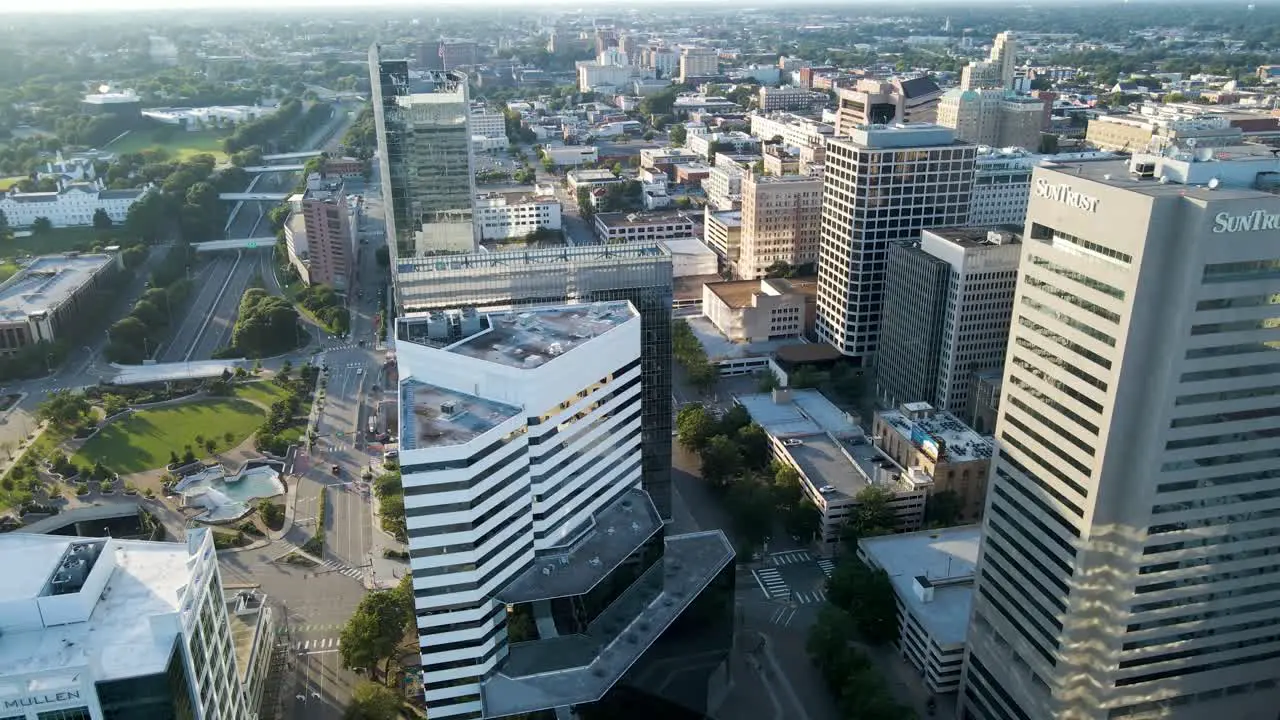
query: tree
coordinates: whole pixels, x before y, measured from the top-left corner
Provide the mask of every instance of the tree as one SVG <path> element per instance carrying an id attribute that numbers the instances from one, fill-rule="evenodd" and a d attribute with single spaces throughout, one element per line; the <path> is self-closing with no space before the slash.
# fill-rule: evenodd
<path id="1" fill-rule="evenodd" d="M 741 461 L 739 449 L 735 443 L 728 437 L 724 435 L 717 435 L 709 439 L 700 453 L 701 465 L 701 474 L 704 479 L 714 484 L 724 485 L 741 470 Z"/>
<path id="2" fill-rule="evenodd" d="M 868 537 L 890 533 L 896 524 L 896 516 L 889 504 L 895 498 L 892 489 L 879 485 L 869 485 L 858 493 L 855 497 L 856 504 L 850 513 L 842 532 L 843 540 L 854 545 L 859 538 Z"/>
<path id="3" fill-rule="evenodd" d="M 702 404 L 691 404 L 680 408 L 676 418 L 676 425 L 678 440 L 683 447 L 694 451 L 701 451 L 704 447 L 716 429 L 716 420 Z"/>
<path id="4" fill-rule="evenodd" d="M 53 226 L 51 220 L 47 217 L 41 216 L 35 218 L 32 223 L 32 233 L 35 235 L 43 235 L 52 230 Z"/>
<path id="5" fill-rule="evenodd" d="M 670 130 L 668 135 L 671 145 L 681 146 L 684 145 L 687 139 L 687 128 L 682 124 L 676 124 Z"/>
<path id="6" fill-rule="evenodd" d="M 872 644 L 881 645 L 890 643 L 897 639 L 898 627 L 896 599 L 891 581 L 883 569 L 872 569 L 854 554 L 850 553 L 842 557 L 827 583 L 828 597 L 831 603 L 849 613 L 863 639 Z"/>
<path id="7" fill-rule="evenodd" d="M 576 192 L 576 198 L 580 216 L 585 219 L 591 217 L 594 213 L 594 206 L 590 189 L 585 187 L 579 187 Z"/>
<path id="8" fill-rule="evenodd" d="M 344 713 L 344 720 L 396 720 L 401 717 L 400 713 L 402 702 L 399 696 L 390 688 L 374 682 L 362 682 L 355 687 L 351 701 Z"/>
<path id="9" fill-rule="evenodd" d="M 795 277 L 796 273 L 795 268 L 785 261 L 778 260 L 768 266 L 765 270 L 765 274 L 767 278 L 788 278 Z"/>
<path id="10" fill-rule="evenodd" d="M 963 504 L 959 494 L 952 490 L 944 490 L 933 493 L 928 497 L 924 516 L 925 524 L 936 527 L 943 527 L 953 525 L 962 517 Z"/>
<path id="11" fill-rule="evenodd" d="M 746 427 L 752 423 L 750 413 L 742 405 L 735 403 L 732 407 L 723 414 L 719 419 L 719 434 L 731 436 L 735 435 L 738 431 Z"/>
<path id="12" fill-rule="evenodd" d="M 375 252 L 375 258 L 378 265 L 384 268 L 388 267 L 390 263 L 390 255 L 389 248 L 385 245 L 377 248 Z"/>
<path id="13" fill-rule="evenodd" d="M 755 476 L 738 477 L 728 485 L 726 504 L 732 516 L 736 534 L 744 547 L 739 548 L 743 556 L 749 556 L 753 549 L 769 539 L 772 534 L 774 507 L 772 495 L 768 487 Z M 723 439 L 719 435 L 715 440 Z"/>
<path id="14" fill-rule="evenodd" d="M 368 669 L 372 677 L 379 664 L 383 664 L 383 673 L 385 678 L 399 646 L 413 617 L 412 604 L 406 605 L 401 594 L 394 590 L 374 592 L 365 596 L 341 632 L 340 654 L 344 667 L 348 669 L 359 667 Z"/>
<path id="15" fill-rule="evenodd" d="M 1041 135 L 1038 151 L 1043 154 L 1056 154 L 1059 150 L 1059 139 L 1057 135 L 1045 133 Z"/>
<path id="16" fill-rule="evenodd" d="M 68 429 L 79 425 L 91 409 L 87 399 L 82 395 L 73 393 L 67 390 L 60 390 L 49 394 L 46 400 L 37 407 L 37 417 L 59 429 Z"/>
<path id="17" fill-rule="evenodd" d="M 748 470 L 759 471 L 763 470 L 768 466 L 771 454 L 770 441 L 766 432 L 758 424 L 752 423 L 736 431 L 734 439 L 739 448 L 743 466 Z"/>
<path id="18" fill-rule="evenodd" d="M 850 644 L 855 632 L 855 624 L 847 612 L 832 605 L 823 605 L 817 619 L 810 628 L 806 641 L 806 652 L 817 667 L 830 688 L 838 691 L 841 684 L 857 666 L 867 659 L 852 648 Z"/>
<path id="19" fill-rule="evenodd" d="M 0 240 L 4 240 L 8 238 L 12 231 L 8 221 L 7 215 L 5 214 L 3 210 L 0 210 Z"/>
<path id="20" fill-rule="evenodd" d="M 94 213 L 92 220 L 93 227 L 98 230 L 109 230 L 113 226 L 113 222 L 104 208 L 97 208 Z"/>

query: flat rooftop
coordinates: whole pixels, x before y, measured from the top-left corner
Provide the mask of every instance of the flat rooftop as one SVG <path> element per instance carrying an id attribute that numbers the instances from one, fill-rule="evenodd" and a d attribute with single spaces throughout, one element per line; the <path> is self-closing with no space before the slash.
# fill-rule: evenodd
<path id="1" fill-rule="evenodd" d="M 742 224 L 742 212 L 738 210 L 732 210 L 728 211 L 722 211 L 710 213 L 710 216 L 718 222 L 726 227 L 740 227 Z"/>
<path id="2" fill-rule="evenodd" d="M 589 340 L 604 334 L 628 321 L 639 316 L 627 301 L 615 301 L 572 306 L 492 313 L 485 316 L 488 328 L 448 347 L 449 352 L 516 368 L 533 368 L 570 351 Z"/>
<path id="3" fill-rule="evenodd" d="M 775 393 L 762 393 L 736 396 L 735 400 L 746 409 L 754 421 L 770 434 L 780 438 L 826 432 L 840 438 L 864 437 L 863 432 L 856 419 L 838 408 L 817 390 L 809 389 L 781 390 Z"/>
<path id="4" fill-rule="evenodd" d="M 977 525 L 964 526 L 859 539 L 859 546 L 872 562 L 887 571 L 899 599 L 909 608 L 933 640 L 942 646 L 963 644 L 969 623 L 973 591 L 972 581 L 981 539 L 981 527 Z M 932 601 L 924 602 L 914 589 L 915 577 L 923 577 L 934 589 Z"/>
<path id="5" fill-rule="evenodd" d="M 994 445 L 992 438 L 983 436 L 950 413 L 946 412 L 937 412 L 928 417 L 919 418 L 914 420 L 899 410 L 887 410 L 878 413 L 884 422 L 892 426 L 905 437 L 911 439 L 914 428 L 919 428 L 939 442 L 940 459 L 949 462 L 963 462 L 991 458 Z M 924 403 L 924 408 L 913 407 L 920 404 L 912 404 L 913 409 L 929 411 L 933 409 Z"/>
<path id="6" fill-rule="evenodd" d="M 534 565 L 497 593 L 495 597 L 504 603 L 513 604 L 585 594 L 661 528 L 663 523 L 646 491 L 636 488 L 626 492 L 593 515 L 585 527 L 571 534 L 574 538 L 568 545 L 535 554 Z"/>
<path id="7" fill-rule="evenodd" d="M 7 629 L 0 643 L 0 678 L 30 673 L 48 673 L 90 664 L 100 670 L 99 681 L 163 672 L 173 649 L 179 623 L 175 621 L 172 633 L 150 622 L 150 618 L 179 613 L 182 593 L 190 578 L 188 544 L 106 539 L 102 555 L 111 554 L 115 565 L 87 621 L 27 630 Z M 86 538 L 12 533 L 0 536 L 0 563 L 8 572 L 0 596 L 11 603 L 38 598 L 70 545 L 86 542 Z M 0 681 L 0 694 L 13 695 L 4 686 L 7 681 Z M 35 687 L 17 688 L 18 693 L 39 690 Z M 94 568 L 104 562 L 100 556 Z"/>
<path id="8" fill-rule="evenodd" d="M 732 546 L 721 530 L 667 537 L 663 562 L 656 563 L 589 625 L 586 633 L 512 644 L 500 671 L 489 677 L 482 686 L 485 717 L 497 717 L 595 701 L 605 694 L 735 557 Z"/>
<path id="9" fill-rule="evenodd" d="M 816 296 L 816 282 L 804 280 L 770 279 L 758 279 L 756 280 L 722 281 L 705 284 L 719 299 L 731 308 L 739 309 L 753 306 L 752 299 L 757 295 L 768 295 L 797 294 L 811 298 Z"/>
<path id="10" fill-rule="evenodd" d="M 1083 177 L 1095 182 L 1156 197 L 1176 195 L 1203 201 L 1267 198 L 1277 197 L 1275 193 L 1252 187 L 1259 174 L 1280 172 L 1280 159 L 1273 155 L 1269 147 L 1254 145 L 1201 149 L 1199 159 L 1190 151 L 1176 151 L 1175 156 L 1135 155 L 1129 159 L 1056 162 L 1047 159 L 1041 166 L 1073 177 Z M 1131 163 L 1146 162 L 1156 166 L 1151 178 L 1130 173 Z M 1214 178 L 1218 179 L 1218 187 L 1212 190 L 1206 186 Z M 1168 180 L 1164 184 L 1158 180 L 1162 175 Z"/>
<path id="11" fill-rule="evenodd" d="M 789 338 L 751 343 L 731 340 L 726 336 L 705 316 L 697 316 L 684 318 L 704 349 L 709 359 L 713 361 L 740 358 L 760 357 L 779 353 L 785 348 L 800 345 L 817 345 L 798 338 Z"/>
<path id="12" fill-rule="evenodd" d="M 606 227 L 621 227 L 641 225 L 671 224 L 692 226 L 696 222 L 683 212 L 673 211 L 671 212 L 625 212 L 599 213 L 594 216 L 596 221 Z"/>
<path id="13" fill-rule="evenodd" d="M 50 255 L 36 258 L 7 281 L 0 285 L 0 320 L 11 322 L 24 321 L 31 315 L 54 310 L 67 300 L 105 266 L 115 261 L 115 256 L 104 254 L 82 254 L 78 255 Z"/>
<path id="14" fill-rule="evenodd" d="M 522 412 L 520 408 L 423 382 L 411 377 L 400 382 L 400 447 L 405 450 L 448 446 L 464 444 Z"/>
<path id="15" fill-rule="evenodd" d="M 1012 225 L 999 225 L 997 226 L 977 228 L 967 227 L 932 228 L 924 231 L 939 237 L 963 248 L 977 248 L 1003 245 L 1018 244 L 1022 242 L 1023 227 Z"/>

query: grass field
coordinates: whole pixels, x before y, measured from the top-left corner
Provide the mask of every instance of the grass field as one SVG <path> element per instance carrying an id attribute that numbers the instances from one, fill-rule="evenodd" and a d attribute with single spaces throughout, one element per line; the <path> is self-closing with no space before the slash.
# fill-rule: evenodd
<path id="1" fill-rule="evenodd" d="M 133 240 L 124 236 L 123 232 L 118 229 L 99 231 L 91 227 L 69 227 L 67 228 L 53 228 L 44 234 L 15 237 L 7 242 L 0 243 L 0 258 L 11 258 L 26 255 L 39 255 L 64 252 L 74 250 L 86 250 L 95 243 L 129 245 Z"/>
<path id="2" fill-rule="evenodd" d="M 8 177 L 0 177 L 0 191 L 8 191 L 14 185 L 27 177 L 25 176 L 10 176 Z"/>
<path id="3" fill-rule="evenodd" d="M 245 440 L 265 418 L 266 411 L 243 399 L 232 398 L 199 401 L 151 410 L 143 410 L 122 421 L 112 423 L 86 443 L 72 460 L 78 465 L 91 465 L 99 461 L 112 470 L 124 474 L 159 468 L 168 463 L 171 451 L 182 455 L 186 445 L 191 444 L 199 457 L 208 455 L 203 449 L 195 447 L 197 435 L 215 440 L 215 453 L 228 450 Z M 225 438 L 230 432 L 231 442 Z"/>
<path id="4" fill-rule="evenodd" d="M 117 154 L 140 152 L 147 149 L 164 149 L 168 151 L 172 159 L 179 160 L 198 154 L 207 153 L 214 155 L 221 162 L 229 159 L 222 149 L 223 133 L 212 131 L 194 131 L 190 132 L 175 128 L 166 127 L 134 130 L 124 137 L 110 144 L 105 150 Z"/>
<path id="5" fill-rule="evenodd" d="M 19 268 L 17 264 L 7 261 L 0 261 L 0 282 L 3 282 L 16 273 Z"/>
<path id="6" fill-rule="evenodd" d="M 277 401 L 285 398 L 285 390 L 273 382 L 267 381 L 260 381 L 234 385 L 236 397 L 256 402 L 267 408 Z"/>

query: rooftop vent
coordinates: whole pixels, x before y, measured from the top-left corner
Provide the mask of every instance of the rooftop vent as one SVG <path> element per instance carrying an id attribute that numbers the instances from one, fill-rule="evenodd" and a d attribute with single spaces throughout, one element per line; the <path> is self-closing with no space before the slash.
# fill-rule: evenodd
<path id="1" fill-rule="evenodd" d="M 601 567 L 602 563 L 601 559 L 597 556 L 588 561 L 588 563 L 591 567 L 596 568 Z"/>
<path id="2" fill-rule="evenodd" d="M 554 567 L 550 565 L 544 567 L 541 571 L 544 576 L 548 576 L 553 573 Z"/>
<path id="3" fill-rule="evenodd" d="M 457 409 L 456 402 L 453 400 L 448 400 L 441 403 L 440 409 L 443 414 L 447 415 L 451 415 L 455 413 Z"/>

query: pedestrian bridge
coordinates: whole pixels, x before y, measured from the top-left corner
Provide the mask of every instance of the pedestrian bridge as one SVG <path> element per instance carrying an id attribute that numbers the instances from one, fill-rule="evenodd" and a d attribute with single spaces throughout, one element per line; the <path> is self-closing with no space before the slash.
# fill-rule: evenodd
<path id="1" fill-rule="evenodd" d="M 192 248 L 197 252 L 208 252 L 262 248 L 273 248 L 277 239 L 273 236 L 263 236 L 261 237 L 226 239 L 209 241 L 192 244 Z"/>
<path id="2" fill-rule="evenodd" d="M 241 169 L 250 174 L 273 172 L 297 172 L 305 169 L 305 165 L 301 164 L 282 164 L 276 165 L 244 166 Z"/>
<path id="3" fill-rule="evenodd" d="M 271 154 L 263 155 L 261 159 L 265 162 L 305 159 L 315 157 L 319 157 L 322 152 L 318 150 L 306 151 L 289 153 Z"/>
<path id="4" fill-rule="evenodd" d="M 246 192 L 242 193 L 220 193 L 219 199 L 225 201 L 249 201 L 280 202 L 285 200 L 289 197 L 288 193 Z"/>

